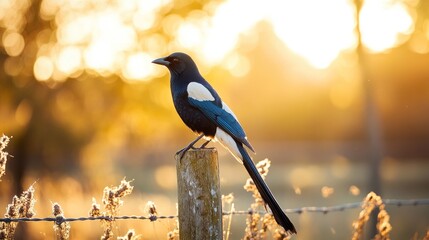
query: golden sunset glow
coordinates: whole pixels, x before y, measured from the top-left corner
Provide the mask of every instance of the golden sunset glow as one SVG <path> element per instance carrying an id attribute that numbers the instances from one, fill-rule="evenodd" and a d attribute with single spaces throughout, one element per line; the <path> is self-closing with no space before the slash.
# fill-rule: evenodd
<path id="1" fill-rule="evenodd" d="M 50 58 L 54 68 L 46 72 L 47 61 L 38 62 L 34 67 L 40 80 L 52 79 L 61 80 L 68 76 L 74 76 L 81 73 L 84 68 L 94 71 L 104 76 L 117 74 L 128 80 L 143 80 L 159 75 L 159 69 L 145 66 L 148 60 L 171 51 L 182 50 L 198 53 L 197 57 L 207 65 L 220 64 L 238 77 L 247 74 L 248 66 L 231 65 L 238 56 L 234 53 L 239 40 L 251 43 L 255 39 L 246 39 L 245 35 L 250 36 L 257 23 L 263 21 L 272 25 L 275 33 L 285 46 L 304 59 L 314 68 L 325 69 L 344 51 L 354 49 L 357 43 L 356 26 L 356 11 L 353 1 L 347 0 L 325 1 L 312 0 L 294 1 L 255 1 L 233 0 L 208 5 L 204 10 L 194 10 L 185 16 L 171 14 L 162 19 L 157 18 L 156 13 L 170 8 L 171 1 L 115 1 L 104 4 L 91 4 L 92 1 L 56 1 L 46 0 L 42 2 L 41 15 L 47 19 L 54 18 L 58 28 L 56 32 L 50 32 L 56 36 L 57 42 L 41 42 L 40 54 Z M 361 17 L 362 40 L 366 47 L 373 52 L 381 52 L 397 46 L 408 39 L 414 28 L 415 13 L 404 2 L 389 0 L 366 0 L 362 8 Z M 20 54 L 25 45 L 22 36 L 16 32 L 10 31 L 3 34 L 3 41 L 6 52 L 12 57 Z M 169 44 L 162 35 L 144 33 L 160 23 L 164 31 L 172 37 L 173 42 Z M 246 8 L 239 9 L 245 4 Z M 428 36 L 423 34 L 427 41 Z"/>
<path id="2" fill-rule="evenodd" d="M 257 22 L 266 21 L 272 24 L 277 35 L 285 44 L 290 49 L 307 60 L 313 67 L 322 69 L 328 67 L 338 56 L 342 51 L 354 49 L 357 43 L 355 30 L 356 26 L 356 11 L 353 1 L 346 0 L 328 1 L 309 0 L 299 1 L 273 1 L 269 3 L 262 1 L 243 2 L 242 0 L 232 0 L 223 3 L 216 7 L 212 15 L 202 14 L 191 14 L 179 28 L 178 33 L 178 40 L 182 47 L 201 53 L 207 63 L 218 63 L 234 50 L 241 33 L 251 30 Z M 370 0 L 365 2 L 361 15 L 363 38 L 363 42 L 371 51 L 380 52 L 398 45 L 405 41 L 411 33 L 413 26 L 413 15 L 404 3 L 393 1 L 374 1 Z M 235 11 L 244 4 L 247 6 L 240 11 Z"/>
<path id="3" fill-rule="evenodd" d="M 178 191 L 175 154 L 196 137 L 191 130 L 201 130 L 210 136 L 223 127 L 242 136 L 241 128 L 231 129 L 223 124 L 201 116 L 215 109 L 203 100 L 204 109 L 194 109 L 197 99 L 206 100 L 208 89 L 217 104 L 224 101 L 235 113 L 257 153 L 250 156 L 256 162 L 267 157 L 273 164 L 265 179 L 279 202 L 297 228 L 299 239 L 350 239 L 357 222 L 362 226 L 362 234 L 371 239 L 380 235 L 370 236 L 366 230 L 382 226 L 376 221 L 363 222 L 358 202 L 371 192 L 393 199 L 402 199 L 409 203 L 428 197 L 429 139 L 429 104 L 429 0 L 226 0 L 208 1 L 186 0 L 0 0 L 0 133 L 11 137 L 7 148 L 0 146 L 0 152 L 7 151 L 7 169 L 0 160 L 0 204 L 8 215 L 18 208 L 9 207 L 15 203 L 26 206 L 19 196 L 23 189 L 34 186 L 36 218 L 58 217 L 52 203 L 61 204 L 66 221 L 0 222 L 0 235 L 16 231 L 9 227 L 18 225 L 16 239 L 60 238 L 58 228 L 70 222 L 70 239 L 154 239 L 177 238 L 177 207 Z M 273 239 L 284 237 L 274 226 L 256 191 L 244 191 L 251 185 L 246 170 L 217 141 L 209 141 L 207 147 L 217 149 L 221 193 L 230 197 L 223 198 L 222 211 L 240 211 L 224 218 L 224 238 L 235 239 L 253 237 Z M 429 225 L 425 205 L 387 207 L 392 220 L 392 239 L 422 239 Z M 118 202 L 120 208 L 110 211 L 111 188 L 124 178 L 132 181 L 133 193 Z M 151 63 L 156 59 L 165 57 L 174 52 L 184 52 L 194 60 L 202 77 L 215 89 L 222 101 L 194 70 L 188 59 L 180 57 L 166 66 Z M 109 217 L 100 221 L 81 221 L 91 209 L 104 211 L 98 216 Z M 148 201 L 155 203 L 158 211 L 157 219 L 142 219 L 152 215 L 145 206 Z M 247 214 L 256 204 L 264 214 Z M 318 214 L 314 210 L 329 213 L 323 209 L 343 210 L 330 214 Z M 202 138 L 194 146 L 202 146 Z M 126 232 L 135 229 L 135 236 Z M 256 218 L 268 220 L 256 223 Z M 185 101 L 190 97 L 196 101 Z"/>
<path id="4" fill-rule="evenodd" d="M 155 24 L 156 14 L 161 8 L 168 6 L 169 1 L 115 1 L 103 4 L 98 1 L 59 1 L 43 0 L 40 14 L 46 19 L 54 18 L 58 28 L 55 34 L 57 41 L 53 47 L 50 41 L 41 46 L 40 53 L 49 56 L 56 65 L 50 78 L 54 80 L 61 80 L 66 76 L 76 76 L 76 73 L 80 74 L 82 69 L 87 69 L 95 72 L 103 76 L 117 74 L 128 80 L 144 80 L 156 75 L 157 68 L 144 66 L 154 57 L 147 54 L 154 51 L 143 47 L 148 46 L 141 42 L 149 38 L 139 39 L 139 32 L 147 30 Z M 34 71 L 43 73 L 44 69 L 39 69 L 47 64 L 37 64 Z M 47 73 L 36 75 L 41 76 L 40 80 L 45 80 Z"/>
<path id="5" fill-rule="evenodd" d="M 333 1 L 303 0 L 305 1 L 280 1 L 272 9 L 272 14 L 269 15 L 275 30 L 280 39 L 293 51 L 307 60 L 314 67 L 323 69 L 328 67 L 338 56 L 344 50 L 354 48 L 356 44 L 355 27 L 356 23 L 355 10 L 352 2 L 347 0 Z"/>
<path id="6" fill-rule="evenodd" d="M 381 52 L 396 46 L 408 40 L 414 28 L 414 24 L 415 12 L 413 12 L 407 7 L 405 3 L 398 1 L 391 1 L 367 0 L 361 11 L 361 22 L 362 40 L 366 47 L 375 52 Z"/>

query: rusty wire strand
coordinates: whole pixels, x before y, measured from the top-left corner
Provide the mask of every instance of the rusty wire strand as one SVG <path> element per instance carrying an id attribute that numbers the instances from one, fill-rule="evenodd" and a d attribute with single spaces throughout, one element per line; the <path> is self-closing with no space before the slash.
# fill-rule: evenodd
<path id="1" fill-rule="evenodd" d="M 109 221 L 134 219 L 135 220 L 147 220 L 154 221 L 162 219 L 172 219 L 177 218 L 177 215 L 151 216 L 143 216 L 131 215 L 129 216 L 119 216 L 111 217 L 107 216 L 66 218 L 61 216 L 56 217 L 36 218 L 0 218 L 0 222 L 39 222 L 43 221 L 48 222 L 54 222 L 59 225 L 64 222 L 85 221 L 104 220 Z M 283 210 L 287 213 L 295 213 L 300 214 L 306 212 L 312 213 L 317 212 L 326 214 L 330 212 L 336 212 L 343 211 L 349 209 L 353 209 L 362 207 L 363 202 L 355 202 L 325 207 L 305 207 L 289 209 Z M 429 199 L 413 199 L 409 200 L 399 199 L 384 199 L 383 202 L 386 205 L 399 207 L 404 206 L 416 206 L 429 205 Z M 265 211 L 255 211 L 249 210 L 245 211 L 241 210 L 242 211 L 224 211 L 222 215 L 233 215 L 260 214 L 265 214 Z"/>

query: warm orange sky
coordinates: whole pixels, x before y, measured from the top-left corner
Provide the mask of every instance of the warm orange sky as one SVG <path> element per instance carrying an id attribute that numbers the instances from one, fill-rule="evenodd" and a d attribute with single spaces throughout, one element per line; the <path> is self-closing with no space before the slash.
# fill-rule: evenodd
<path id="1" fill-rule="evenodd" d="M 271 24 L 277 37 L 293 52 L 303 57 L 312 67 L 322 69 L 329 67 L 341 52 L 353 50 L 357 44 L 355 8 L 353 0 L 322 1 L 314 0 L 292 1 L 258 1 L 232 0 L 207 4 L 201 9 L 189 11 L 186 15 L 174 13 L 163 15 L 172 8 L 174 3 L 170 0 L 160 1 L 155 0 L 139 1 L 110 1 L 105 3 L 98 1 L 61 1 L 43 0 L 40 12 L 42 19 L 54 21 L 56 27 L 55 31 L 46 30 L 38 34 L 40 44 L 37 59 L 34 65 L 34 73 L 37 79 L 42 81 L 50 79 L 63 80 L 68 76 L 77 76 L 85 69 L 91 69 L 102 75 L 119 74 L 126 80 L 147 80 L 160 75 L 162 70 L 149 64 L 151 59 L 178 49 L 193 53 L 202 64 L 208 67 L 219 64 L 228 69 L 234 69 L 232 73 L 243 77 L 248 71 L 249 65 L 247 58 L 236 52 L 237 43 L 240 37 L 248 38 L 250 49 L 255 38 L 254 27 L 258 22 L 265 21 Z M 409 39 L 415 28 L 416 12 L 415 7 L 420 1 L 366 0 L 363 5 L 360 17 L 363 43 L 370 52 L 377 53 L 386 51 L 403 43 Z M 25 44 L 19 31 L 12 27 L 2 35 L 6 52 L 11 56 L 19 55 Z M 427 40 L 414 43 L 420 51 L 428 52 L 429 27 L 425 28 L 422 36 Z M 19 12 L 19 3 L 6 0 L 0 8 L 3 16 L 7 16 L 7 12 L 13 5 Z"/>

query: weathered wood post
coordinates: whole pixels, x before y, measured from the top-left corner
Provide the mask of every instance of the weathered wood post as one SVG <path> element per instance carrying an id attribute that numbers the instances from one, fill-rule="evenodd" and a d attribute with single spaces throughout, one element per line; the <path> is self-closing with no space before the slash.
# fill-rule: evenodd
<path id="1" fill-rule="evenodd" d="M 222 209 L 220 188 L 219 173 L 218 157 L 216 149 L 190 149 L 180 161 L 178 154 L 175 156 L 177 164 L 178 200 L 179 230 L 180 240 L 191 240 L 196 239 L 200 240 L 211 239 L 222 239 L 223 235 L 222 228 Z"/>

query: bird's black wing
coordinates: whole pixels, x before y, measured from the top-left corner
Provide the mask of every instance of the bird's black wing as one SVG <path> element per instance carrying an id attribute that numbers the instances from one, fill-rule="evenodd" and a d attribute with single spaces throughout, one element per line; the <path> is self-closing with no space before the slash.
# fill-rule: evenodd
<path id="1" fill-rule="evenodd" d="M 230 135 L 235 139 L 242 143 L 248 147 L 254 152 L 253 148 L 246 138 L 246 135 L 243 129 L 233 114 L 222 108 L 216 105 L 214 101 L 207 101 L 209 100 L 202 101 L 189 97 L 188 100 L 191 105 L 197 108 L 209 119 L 214 122 L 217 126 Z"/>

